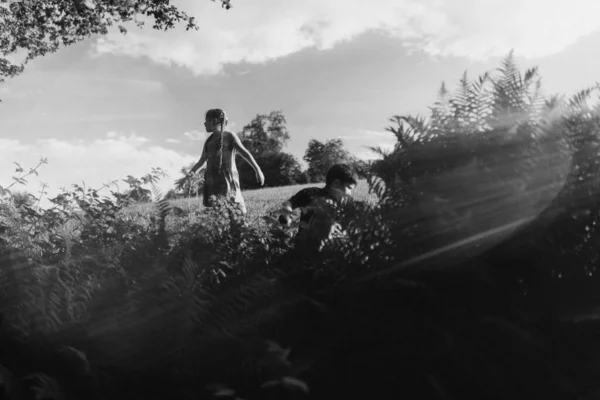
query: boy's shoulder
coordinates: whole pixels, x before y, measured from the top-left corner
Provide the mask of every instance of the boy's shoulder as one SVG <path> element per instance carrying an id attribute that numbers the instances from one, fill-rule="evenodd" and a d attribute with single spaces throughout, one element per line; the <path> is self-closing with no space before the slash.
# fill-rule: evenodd
<path id="1" fill-rule="evenodd" d="M 317 187 L 308 187 L 302 189 L 297 192 L 294 196 L 301 196 L 320 197 L 326 195 L 325 191 L 323 188 Z"/>
<path id="2" fill-rule="evenodd" d="M 297 204 L 303 206 L 307 205 L 318 199 L 325 198 L 329 198 L 330 196 L 327 191 L 323 188 L 317 187 L 309 187 L 299 190 L 292 198 L 292 202 Z"/>

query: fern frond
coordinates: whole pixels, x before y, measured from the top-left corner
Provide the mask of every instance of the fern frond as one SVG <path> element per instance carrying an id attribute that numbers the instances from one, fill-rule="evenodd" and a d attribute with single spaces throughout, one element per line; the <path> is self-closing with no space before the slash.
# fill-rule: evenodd
<path id="1" fill-rule="evenodd" d="M 538 75 L 538 67 L 536 66 L 527 70 L 526 71 L 523 80 L 523 86 L 527 86 L 532 82 L 533 78 L 537 77 Z"/>
<path id="2" fill-rule="evenodd" d="M 3 395 L 2 397 L 7 399 L 18 398 L 17 395 L 18 387 L 18 383 L 13 373 L 7 368 L 4 365 L 0 364 L 0 381 L 2 388 Z"/>
<path id="3" fill-rule="evenodd" d="M 471 94 L 469 88 L 469 84 L 468 80 L 467 71 L 464 71 L 463 75 L 459 81 L 459 88 L 457 92 L 451 101 L 454 111 L 454 117 L 459 121 L 467 115 L 468 111 L 469 105 L 471 98 Z"/>
<path id="4" fill-rule="evenodd" d="M 514 59 L 514 49 L 511 49 L 509 53 L 501 62 L 501 67 L 497 69 L 501 73 L 503 82 L 513 82 L 519 80 L 519 72 L 516 66 Z"/>
<path id="5" fill-rule="evenodd" d="M 24 379 L 33 381 L 31 388 L 35 394 L 36 399 L 51 399 L 60 400 L 65 399 L 64 393 L 61 388 L 57 381 L 53 378 L 43 373 L 33 373 Z"/>
<path id="6" fill-rule="evenodd" d="M 438 92 L 438 102 L 442 103 L 443 104 L 445 102 L 447 94 L 449 93 L 445 85 L 445 82 L 442 82 L 441 86 Z"/>
<path id="7" fill-rule="evenodd" d="M 399 121 L 402 127 L 406 124 L 407 128 L 403 131 L 404 137 L 409 139 L 410 142 L 417 142 L 423 140 L 427 140 L 429 136 L 430 131 L 428 122 L 425 117 L 420 115 L 414 116 L 403 116 L 399 117 Z"/>
<path id="8" fill-rule="evenodd" d="M 397 125 L 397 128 L 393 127 L 386 127 L 385 129 L 390 132 L 394 134 L 399 144 L 402 148 L 409 148 L 411 140 L 409 138 L 404 125 L 402 122 L 402 117 L 397 115 L 389 120 Z"/>
<path id="9" fill-rule="evenodd" d="M 194 319 L 199 329 L 202 334 L 214 337 L 215 335 L 223 337 L 234 338 L 255 328 L 257 323 L 270 316 L 277 310 L 278 304 L 273 301 L 273 297 L 279 290 L 277 280 L 267 274 L 256 274 L 246 277 L 241 277 L 230 283 L 231 289 L 219 290 L 218 297 L 214 296 L 209 288 L 196 288 L 195 298 L 196 310 Z"/>
<path id="10" fill-rule="evenodd" d="M 384 158 L 390 155 L 392 153 L 389 151 L 384 149 L 379 146 L 365 146 L 365 148 Z"/>
<path id="11" fill-rule="evenodd" d="M 65 353 L 68 357 L 73 359 L 77 362 L 79 367 L 79 371 L 83 374 L 88 374 L 91 370 L 91 366 L 89 361 L 85 353 L 71 346 L 64 346 L 61 348 L 61 352 Z"/>
<path id="12" fill-rule="evenodd" d="M 543 118 L 546 105 L 546 100 L 542 93 L 541 88 L 541 82 L 537 80 L 533 93 L 529 97 L 529 120 L 536 124 L 536 125 L 540 123 Z M 536 132 L 539 134 L 540 132 Z"/>
<path id="13" fill-rule="evenodd" d="M 162 222 L 164 220 L 171 210 L 171 206 L 168 200 L 165 199 L 160 189 L 152 182 L 153 199 L 158 211 L 158 216 Z"/>
<path id="14" fill-rule="evenodd" d="M 570 98 L 568 100 L 568 104 L 570 108 L 574 111 L 579 111 L 587 108 L 587 103 L 593 92 L 597 90 L 597 87 L 589 87 L 578 92 Z"/>
<path id="15" fill-rule="evenodd" d="M 164 249 L 168 247 L 168 241 L 166 229 L 166 219 L 168 215 L 171 211 L 171 205 L 169 201 L 164 198 L 159 188 L 151 181 L 153 196 L 153 202 L 155 207 L 157 220 L 158 220 L 158 227 L 157 235 L 155 238 L 156 248 Z"/>

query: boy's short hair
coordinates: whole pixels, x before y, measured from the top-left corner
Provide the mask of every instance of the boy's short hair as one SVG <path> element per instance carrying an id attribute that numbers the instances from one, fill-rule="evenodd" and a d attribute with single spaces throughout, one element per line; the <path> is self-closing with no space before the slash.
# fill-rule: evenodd
<path id="1" fill-rule="evenodd" d="M 326 175 L 326 185 L 331 185 L 337 178 L 343 184 L 357 184 L 357 179 L 356 174 L 353 168 L 347 164 L 334 164 L 328 171 Z"/>

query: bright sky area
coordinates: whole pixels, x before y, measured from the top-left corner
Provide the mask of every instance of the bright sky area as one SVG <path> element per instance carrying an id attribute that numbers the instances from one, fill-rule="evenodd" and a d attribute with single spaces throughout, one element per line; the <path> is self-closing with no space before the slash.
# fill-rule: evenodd
<path id="1" fill-rule="evenodd" d="M 168 190 L 182 167 L 198 159 L 206 135 L 203 129 L 204 112 L 210 108 L 224 108 L 229 115 L 231 131 L 238 131 L 257 114 L 281 109 L 287 118 L 291 139 L 285 149 L 301 160 L 310 139 L 342 138 L 347 149 L 363 159 L 375 157 L 364 146 L 390 147 L 394 142 L 393 135 L 385 130 L 392 115 L 426 113 L 443 81 L 453 90 L 465 69 L 472 78 L 499 66 L 499 62 L 512 48 L 521 69 L 539 66 L 545 92 L 571 94 L 597 82 L 600 69 L 600 3 L 596 0 L 327 0 L 282 1 L 278 0 L 234 0 L 231 10 L 222 9 L 220 3 L 207 0 L 179 0 L 172 3 L 197 18 L 199 31 L 185 31 L 183 25 L 168 33 L 124 25 L 130 30 L 124 37 L 115 29 L 109 35 L 90 39 L 30 63 L 23 74 L 0 85 L 0 186 L 10 183 L 15 161 L 32 168 L 42 155 L 49 160 L 40 170 L 40 178 L 33 178 L 27 190 L 35 194 L 41 182 L 48 184 L 49 195 L 71 184 L 84 182 L 93 188 L 128 175 L 141 176 L 154 167 L 164 168 L 171 175 L 159 185 Z"/>

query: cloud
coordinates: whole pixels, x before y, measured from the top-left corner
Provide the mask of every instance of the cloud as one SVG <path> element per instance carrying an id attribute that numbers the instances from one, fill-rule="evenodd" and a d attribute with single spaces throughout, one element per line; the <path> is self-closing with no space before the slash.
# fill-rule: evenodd
<path id="1" fill-rule="evenodd" d="M 206 139 L 209 137 L 209 133 L 202 131 L 194 129 L 194 130 L 184 132 L 183 135 L 190 140 L 195 141 L 201 141 Z M 235 132 L 235 127 L 238 125 L 233 121 L 229 121 L 225 129 L 226 130 Z"/>
<path id="2" fill-rule="evenodd" d="M 334 137 L 337 139 L 341 139 L 343 141 L 348 141 L 346 140 L 353 141 L 359 139 L 359 136 L 345 135 L 339 135 Z"/>
<path id="3" fill-rule="evenodd" d="M 164 140 L 168 143 L 177 144 L 181 142 L 180 140 L 172 138 L 168 138 Z"/>
<path id="4" fill-rule="evenodd" d="M 132 134 L 128 136 L 116 133 L 109 132 L 106 137 L 87 142 L 82 140 L 70 141 L 54 139 L 41 139 L 31 143 L 23 143 L 18 140 L 0 139 L 0 151 L 2 155 L 0 162 L 0 170 L 5 171 L 0 178 L 0 185 L 7 187 L 12 181 L 11 177 L 16 168 L 13 162 L 18 162 L 26 171 L 35 166 L 41 157 L 48 158 L 48 163 L 41 166 L 39 170 L 39 177 L 30 177 L 27 187 L 13 187 L 13 189 L 24 190 L 34 194 L 39 192 L 42 183 L 48 184 L 48 196 L 53 197 L 62 187 L 70 188 L 72 184 L 85 183 L 87 187 L 97 188 L 118 179 L 120 191 L 128 187 L 122 180 L 129 175 L 140 177 L 151 171 L 151 167 L 159 167 L 167 171 L 169 175 L 157 184 L 165 192 L 171 188 L 174 182 L 179 176 L 179 170 L 194 161 L 197 157 L 184 154 L 155 145 L 148 145 L 148 139 Z M 50 202 L 44 201 L 41 206 L 47 206 Z"/>
<path id="5" fill-rule="evenodd" d="M 401 44 L 410 51 L 423 51 L 434 56 L 456 56 L 476 60 L 505 55 L 513 48 L 518 56 L 529 58 L 541 57 L 557 53 L 600 27 L 600 2 L 593 0 L 578 0 L 567 2 L 536 0 L 465 0 L 458 1 L 432 0 L 308 0 L 284 3 L 279 0 L 235 1 L 231 10 L 220 9 L 219 2 L 188 0 L 179 0 L 174 4 L 197 18 L 200 29 L 196 31 L 186 31 L 181 26 L 170 32 L 158 32 L 147 26 L 143 31 L 130 24 L 128 34 L 123 36 L 115 29 L 108 35 L 97 39 L 95 49 L 98 54 L 122 54 L 134 57 L 147 57 L 159 64 L 186 67 L 196 75 L 221 73 L 224 65 L 244 62 L 260 64 L 310 48 L 325 50 L 370 31 L 377 31 L 400 39 Z"/>
<path id="6" fill-rule="evenodd" d="M 198 141 L 204 139 L 206 136 L 206 134 L 197 130 L 194 130 L 185 132 L 184 133 L 183 135 L 189 139 L 194 141 Z"/>
<path id="7" fill-rule="evenodd" d="M 379 147 L 390 150 L 393 148 L 397 140 L 391 132 L 385 131 L 379 131 L 367 130 L 365 131 L 356 131 L 355 133 L 341 136 L 336 136 L 337 139 L 342 139 L 345 144 L 353 150 L 359 148 L 363 149 L 366 147 Z"/>
<path id="8" fill-rule="evenodd" d="M 475 60 L 483 60 L 491 56 L 504 56 L 513 47 L 517 55 L 527 58 L 536 58 L 556 54 L 575 43 L 581 38 L 598 30 L 600 22 L 595 16 L 600 10 L 600 3 L 589 0 L 577 0 L 573 2 L 567 2 L 535 0 L 497 0 L 482 2 L 475 0 L 461 1 L 461 6 L 457 7 L 446 4 L 443 10 L 448 22 L 445 34 L 433 35 L 426 40 L 424 50 L 432 55 L 453 56 L 460 56 Z"/>
<path id="9" fill-rule="evenodd" d="M 7 101 L 8 100 L 16 100 L 31 99 L 44 93 L 44 90 L 40 88 L 34 88 L 30 89 L 18 90 L 11 89 L 7 86 L 2 86 L 4 87 L 0 87 L 0 99 Z"/>
<path id="10" fill-rule="evenodd" d="M 138 136 L 134 133 L 133 133 L 128 137 L 119 134 L 111 131 L 112 132 L 107 132 L 106 137 L 111 139 L 110 143 L 118 142 L 122 143 L 126 143 L 133 146 L 137 146 L 146 143 L 150 140 L 146 138 Z M 54 140 L 53 138 L 49 140 Z"/>
<path id="11" fill-rule="evenodd" d="M 360 152 L 354 153 L 357 158 L 361 160 L 367 161 L 374 160 L 379 158 L 381 158 L 377 156 L 376 153 L 369 151 L 362 151 Z"/>
<path id="12" fill-rule="evenodd" d="M 25 62 L 28 52 L 27 50 L 19 48 L 15 52 L 2 56 L 6 59 L 11 63 L 17 65 Z"/>
<path id="13" fill-rule="evenodd" d="M 71 81 L 79 79 L 85 83 L 93 81 L 110 89 L 114 86 L 126 87 L 129 90 L 149 95 L 157 95 L 166 90 L 163 82 L 151 79 L 135 78 L 115 76 L 91 76 L 87 75 L 85 76 L 70 78 Z"/>
<path id="14" fill-rule="evenodd" d="M 395 141 L 395 137 L 393 133 L 386 130 L 378 131 L 368 130 L 364 132 L 363 137 L 368 138 L 366 139 L 376 138 L 383 139 L 387 139 Z"/>
<path id="15" fill-rule="evenodd" d="M 114 122 L 132 120 L 163 120 L 167 114 L 158 112 L 159 113 L 123 113 L 119 114 L 115 113 L 99 113 L 95 114 L 89 113 L 75 115 L 71 113 L 65 113 L 62 115 L 52 115 L 53 121 L 56 123 L 86 123 L 91 124 L 91 123 Z"/>

